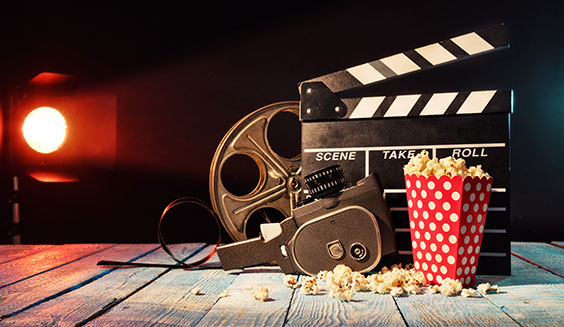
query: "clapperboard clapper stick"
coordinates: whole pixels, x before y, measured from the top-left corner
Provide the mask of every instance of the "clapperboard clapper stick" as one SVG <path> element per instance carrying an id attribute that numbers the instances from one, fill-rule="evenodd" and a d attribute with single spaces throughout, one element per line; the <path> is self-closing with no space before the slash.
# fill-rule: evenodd
<path id="1" fill-rule="evenodd" d="M 490 203 L 480 258 L 479 273 L 504 274 L 510 273 L 509 221 L 509 120 L 512 110 L 512 90 L 457 90 L 449 92 L 426 94 L 391 95 L 350 98 L 341 97 L 342 92 L 360 88 L 478 56 L 509 47 L 508 35 L 504 25 L 498 25 L 420 47 L 299 83 L 300 99 L 300 119 L 302 123 L 302 174 L 308 174 L 331 164 L 339 164 L 343 167 L 346 179 L 353 183 L 371 173 L 376 173 L 382 184 L 396 229 L 396 237 L 400 254 L 412 256 L 412 243 L 418 240 L 410 240 L 402 166 L 414 155 L 421 150 L 428 150 L 433 156 L 440 157 L 452 155 L 465 158 L 472 165 L 481 164 L 494 178 L 494 188 Z"/>

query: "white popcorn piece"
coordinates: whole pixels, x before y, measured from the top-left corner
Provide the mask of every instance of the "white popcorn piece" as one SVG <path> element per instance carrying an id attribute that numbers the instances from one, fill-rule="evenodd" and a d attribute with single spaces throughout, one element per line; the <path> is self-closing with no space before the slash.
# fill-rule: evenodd
<path id="1" fill-rule="evenodd" d="M 428 289 L 431 294 L 435 294 L 440 293 L 440 286 L 438 285 L 433 285 L 428 288 Z"/>
<path id="2" fill-rule="evenodd" d="M 404 292 L 403 288 L 401 287 L 391 287 L 390 290 L 390 294 L 393 296 L 401 296 Z"/>
<path id="3" fill-rule="evenodd" d="M 324 281 L 330 291 L 329 295 L 341 301 L 350 301 L 354 294 L 354 279 L 355 275 L 350 267 L 340 264 L 335 267 L 333 271 L 329 271 L 325 273 L 321 273 L 321 276 L 325 277 Z"/>
<path id="4" fill-rule="evenodd" d="M 415 294 L 413 295 L 420 293 L 420 287 L 418 285 L 414 284 L 409 284 L 411 285 L 406 285 L 404 288 L 405 292 L 409 294 Z"/>
<path id="5" fill-rule="evenodd" d="M 457 279 L 445 278 L 442 282 L 440 287 L 439 289 L 442 295 L 451 296 L 458 294 L 462 291 L 462 286 L 461 282 Z"/>
<path id="6" fill-rule="evenodd" d="M 317 274 L 317 278 L 320 280 L 326 280 L 328 272 L 327 270 L 323 270 L 325 271 L 321 271 Z"/>
<path id="7" fill-rule="evenodd" d="M 346 302 L 351 301 L 354 294 L 354 291 L 351 289 L 342 289 L 336 290 L 332 289 L 330 293 L 330 296 L 340 301 L 342 301 Z"/>
<path id="8" fill-rule="evenodd" d="M 352 285 L 354 290 L 357 291 L 369 291 L 369 283 L 366 277 L 359 272 L 353 272 L 352 275 Z"/>
<path id="9" fill-rule="evenodd" d="M 481 283 L 483 284 L 479 284 L 477 288 L 479 292 L 485 295 L 485 294 L 490 293 L 499 293 L 499 287 L 496 285 L 491 285 L 488 283 Z"/>
<path id="10" fill-rule="evenodd" d="M 447 175 L 451 178 L 455 176 L 478 178 L 484 177 L 488 178 L 491 176 L 483 170 L 481 165 L 473 166 L 467 168 L 465 160 L 461 158 L 455 158 L 451 156 L 439 159 L 435 158 L 430 159 L 428 151 L 423 150 L 415 156 L 411 158 L 409 162 L 404 167 L 404 174 L 410 175 L 414 174 L 418 176 L 422 175 L 426 177 L 433 176 L 439 177 L 443 175 Z"/>
<path id="11" fill-rule="evenodd" d="M 479 297 L 479 293 L 475 290 L 471 288 L 464 288 L 461 293 L 461 296 L 466 297 Z"/>
<path id="12" fill-rule="evenodd" d="M 317 284 L 317 278 L 315 277 L 306 277 L 304 280 L 302 287 L 302 292 L 306 294 L 310 294 L 315 295 L 313 294 L 318 294 L 320 290 L 319 286 Z"/>
<path id="13" fill-rule="evenodd" d="M 224 298 L 229 296 L 229 292 L 226 290 L 224 290 L 219 294 L 219 298 Z"/>
<path id="14" fill-rule="evenodd" d="M 300 286 L 296 279 L 295 276 L 291 275 L 285 275 L 283 279 L 284 285 L 290 288 L 294 289 Z"/>
<path id="15" fill-rule="evenodd" d="M 265 301 L 269 298 L 269 289 L 263 286 L 259 286 L 261 287 L 254 289 L 251 293 L 256 300 L 264 302 Z"/>
<path id="16" fill-rule="evenodd" d="M 194 295 L 200 295 L 201 289 L 199 287 L 195 287 L 193 288 L 192 288 L 190 292 Z"/>

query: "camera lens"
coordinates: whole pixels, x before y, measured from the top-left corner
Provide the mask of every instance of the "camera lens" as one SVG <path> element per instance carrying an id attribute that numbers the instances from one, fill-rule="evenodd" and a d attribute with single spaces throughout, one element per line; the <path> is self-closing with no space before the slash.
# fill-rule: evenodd
<path id="1" fill-rule="evenodd" d="M 367 253 L 367 250 L 365 246 L 361 243 L 355 243 L 351 245 L 350 249 L 350 253 L 354 260 L 360 261 L 362 260 L 366 257 Z"/>

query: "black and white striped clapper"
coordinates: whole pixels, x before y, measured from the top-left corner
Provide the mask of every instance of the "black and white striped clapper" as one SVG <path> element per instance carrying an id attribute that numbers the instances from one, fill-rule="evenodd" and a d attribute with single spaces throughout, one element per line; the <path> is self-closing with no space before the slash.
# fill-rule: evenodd
<path id="1" fill-rule="evenodd" d="M 384 189 L 394 225 L 400 255 L 404 255 L 407 261 L 411 255 L 411 246 L 404 180 L 402 168 L 410 158 L 422 150 L 427 150 L 436 157 L 454 156 L 464 158 L 468 165 L 480 165 L 495 178 L 478 267 L 478 274 L 510 274 L 509 201 L 509 118 L 512 111 L 512 90 L 470 90 L 425 94 L 393 95 L 352 98 L 343 98 L 338 95 L 342 92 L 385 81 L 510 47 L 505 27 L 501 25 L 465 34 L 305 81 L 300 83 L 300 119 L 302 123 L 302 174 L 306 175 L 333 164 L 341 164 L 347 182 L 355 182 L 372 173 L 376 174 Z"/>

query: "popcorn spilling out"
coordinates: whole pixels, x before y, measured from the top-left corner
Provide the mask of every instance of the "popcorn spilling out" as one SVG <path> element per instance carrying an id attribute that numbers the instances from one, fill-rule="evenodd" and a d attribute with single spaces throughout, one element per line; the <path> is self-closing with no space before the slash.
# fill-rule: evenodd
<path id="1" fill-rule="evenodd" d="M 461 293 L 461 296 L 466 297 L 478 297 L 480 296 L 478 292 L 475 290 L 471 288 L 464 288 Z"/>
<path id="2" fill-rule="evenodd" d="M 318 279 L 322 281 L 329 291 L 329 296 L 341 301 L 351 301 L 355 292 L 371 291 L 380 294 L 389 294 L 393 296 L 399 296 L 421 294 L 425 289 L 430 293 L 440 293 L 446 296 L 454 296 L 459 294 L 464 297 L 479 297 L 480 293 L 493 292 L 499 292 L 499 288 L 495 285 L 490 287 L 490 283 L 480 284 L 477 291 L 471 288 L 467 288 L 463 289 L 461 281 L 457 279 L 446 278 L 442 280 L 441 285 L 429 285 L 424 276 L 423 272 L 414 269 L 412 265 L 407 265 L 403 269 L 401 264 L 391 266 L 391 269 L 383 267 L 380 272 L 366 276 L 358 272 L 353 271 L 350 267 L 343 265 L 338 265 L 331 271 L 322 271 L 318 273 L 317 277 L 305 277 L 301 286 L 303 294 L 317 294 L 322 290 L 318 283 Z M 290 275 L 284 277 L 284 285 L 293 289 L 299 287 L 299 285 L 295 277 Z M 268 290 L 266 290 L 266 298 L 268 298 Z M 253 295 L 258 299 L 254 292 Z"/>
<path id="3" fill-rule="evenodd" d="M 201 291 L 202 290 L 198 287 L 193 287 L 195 288 L 192 288 L 190 292 L 194 295 L 200 295 Z"/>
<path id="4" fill-rule="evenodd" d="M 410 265 L 402 269 L 401 264 L 392 266 L 392 270 L 385 267 L 378 273 L 365 276 L 358 272 L 354 272 L 348 267 L 343 265 L 339 265 L 332 271 L 323 271 L 318 274 L 318 277 L 323 280 L 330 290 L 330 295 L 338 299 L 345 301 L 350 301 L 355 291 L 372 291 L 381 294 L 390 294 L 394 296 L 399 296 L 405 293 L 410 294 L 416 294 L 420 292 L 420 286 L 425 285 L 426 283 L 423 273 L 415 271 Z"/>
<path id="5" fill-rule="evenodd" d="M 423 273 L 415 270 L 409 265 L 404 268 L 400 265 L 393 265 L 391 270 L 384 266 L 379 273 L 370 275 L 366 278 L 369 280 L 369 289 L 374 292 L 381 294 L 385 294 L 389 293 L 395 296 L 398 296 L 404 293 L 412 294 L 416 294 L 420 292 L 420 286 L 427 284 Z M 401 292 L 397 289 L 400 288 Z"/>
<path id="6" fill-rule="evenodd" d="M 290 288 L 294 289 L 298 287 L 299 287 L 299 283 L 297 281 L 296 277 L 292 275 L 285 275 L 283 279 L 284 285 Z"/>
<path id="7" fill-rule="evenodd" d="M 491 285 L 488 283 L 483 283 L 479 285 L 478 286 L 477 288 L 479 292 L 483 294 L 492 293 L 499 293 L 499 287 L 496 285 Z"/>
<path id="8" fill-rule="evenodd" d="M 445 278 L 442 282 L 440 287 L 439 288 L 440 293 L 444 295 L 449 296 L 455 295 L 461 293 L 462 289 L 462 285 L 460 281 L 457 279 Z"/>
<path id="9" fill-rule="evenodd" d="M 260 286 L 260 287 L 253 290 L 252 293 L 251 293 L 256 300 L 264 302 L 265 301 L 269 298 L 269 289 L 263 286 Z"/>
<path id="10" fill-rule="evenodd" d="M 313 294 L 311 295 L 317 294 L 320 292 L 320 288 L 317 284 L 317 278 L 315 277 L 306 277 L 303 283 L 302 288 L 302 292 L 306 294 Z"/>
<path id="11" fill-rule="evenodd" d="M 490 178 L 489 174 L 482 170 L 481 165 L 473 166 L 467 168 L 465 160 L 461 158 L 456 159 L 451 156 L 440 159 L 434 158 L 430 159 L 429 156 L 428 151 L 424 150 L 411 158 L 407 165 L 404 166 L 404 174 L 409 175 L 416 174 L 417 176 L 422 175 L 426 177 L 433 176 L 439 177 L 443 175 L 447 175 L 451 177 L 460 176 L 463 178 L 468 177 L 479 177 L 477 178 L 485 177 Z"/>

